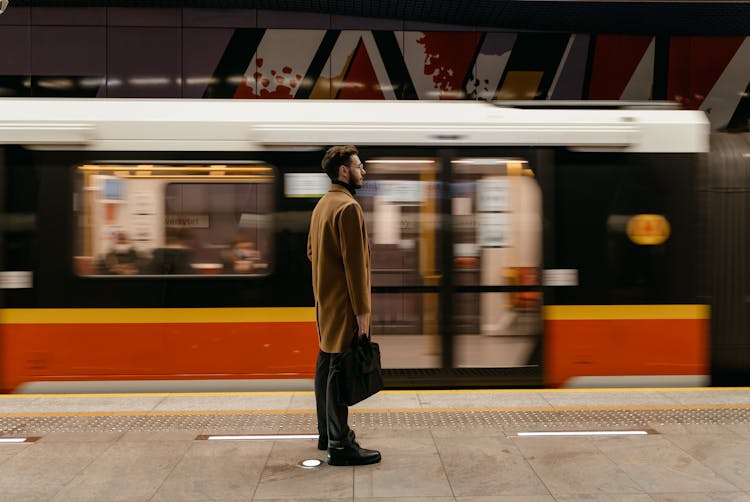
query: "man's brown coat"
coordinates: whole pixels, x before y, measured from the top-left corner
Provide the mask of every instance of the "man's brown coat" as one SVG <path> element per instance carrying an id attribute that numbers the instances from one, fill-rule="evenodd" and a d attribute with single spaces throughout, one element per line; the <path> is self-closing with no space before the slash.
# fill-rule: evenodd
<path id="1" fill-rule="evenodd" d="M 362 208 L 349 191 L 343 186 L 332 184 L 330 189 L 320 200 L 313 211 L 308 239 L 307 254 L 312 263 L 312 279 L 321 351 L 331 353 L 339 353 L 346 349 L 351 342 L 357 324 L 355 316 L 370 313 L 371 305 L 370 255 L 368 238 Z"/>

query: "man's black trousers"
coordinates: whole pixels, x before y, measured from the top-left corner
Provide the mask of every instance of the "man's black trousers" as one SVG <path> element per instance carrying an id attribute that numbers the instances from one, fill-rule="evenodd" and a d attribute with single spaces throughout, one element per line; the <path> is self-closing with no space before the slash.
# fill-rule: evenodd
<path id="1" fill-rule="evenodd" d="M 328 438 L 329 446 L 335 447 L 348 445 L 355 437 L 348 425 L 348 406 L 339 403 L 340 387 L 340 380 L 343 376 L 335 363 L 339 354 L 319 351 L 316 367 L 315 380 L 315 392 L 318 427 L 318 431 L 321 438 Z"/>

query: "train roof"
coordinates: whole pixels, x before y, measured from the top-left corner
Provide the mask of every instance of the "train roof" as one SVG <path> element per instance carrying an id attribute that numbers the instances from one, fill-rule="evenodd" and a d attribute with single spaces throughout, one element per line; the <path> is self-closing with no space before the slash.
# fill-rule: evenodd
<path id="1" fill-rule="evenodd" d="M 634 152 L 708 152 L 709 121 L 703 112 L 658 107 L 654 109 L 604 107 L 598 110 L 590 101 L 584 109 L 570 106 L 535 108 L 471 101 L 215 100 L 100 99 L 0 99 L 0 144 L 16 144 L 31 148 L 126 151 L 243 151 L 340 144 L 406 146 L 562 146 L 583 149 Z"/>

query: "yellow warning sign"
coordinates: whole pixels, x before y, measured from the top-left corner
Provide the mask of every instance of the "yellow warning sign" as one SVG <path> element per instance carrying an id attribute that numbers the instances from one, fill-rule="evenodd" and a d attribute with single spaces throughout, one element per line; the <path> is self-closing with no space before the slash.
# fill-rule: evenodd
<path id="1" fill-rule="evenodd" d="M 641 214 L 633 216 L 628 222 L 627 227 L 627 234 L 631 241 L 639 245 L 658 245 L 663 243 L 669 238 L 670 232 L 670 227 L 669 223 L 664 216 L 655 214 Z"/>

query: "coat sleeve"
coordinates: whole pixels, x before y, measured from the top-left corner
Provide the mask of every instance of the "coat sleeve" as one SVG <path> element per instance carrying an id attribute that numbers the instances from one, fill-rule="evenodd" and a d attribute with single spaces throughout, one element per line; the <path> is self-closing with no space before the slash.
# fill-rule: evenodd
<path id="1" fill-rule="evenodd" d="M 341 251 L 350 302 L 355 316 L 371 313 L 370 296 L 370 274 L 368 241 L 362 209 L 358 204 L 348 204 L 342 209 L 338 223 L 338 229 L 341 246 Z"/>

